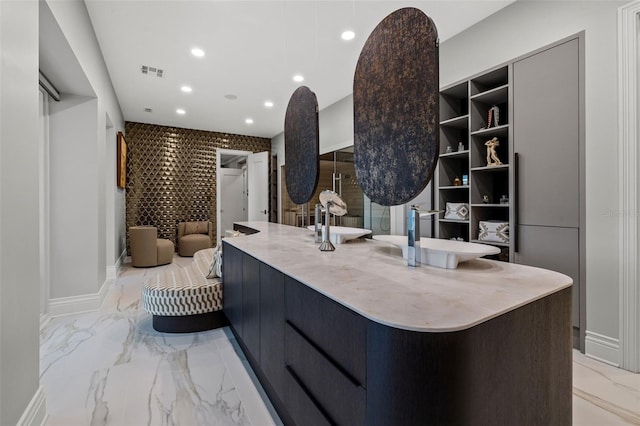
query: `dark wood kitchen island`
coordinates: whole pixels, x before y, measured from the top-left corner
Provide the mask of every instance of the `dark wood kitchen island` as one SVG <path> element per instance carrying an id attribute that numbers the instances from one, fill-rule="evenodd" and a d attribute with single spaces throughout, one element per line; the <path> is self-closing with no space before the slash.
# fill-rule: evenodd
<path id="1" fill-rule="evenodd" d="M 558 273 L 531 267 L 482 259 L 462 263 L 454 270 L 425 266 L 410 269 L 398 249 L 379 241 L 357 240 L 337 246 L 335 252 L 319 252 L 312 231 L 273 223 L 247 222 L 238 225 L 258 233 L 223 240 L 223 278 L 224 310 L 232 330 L 269 397 L 285 424 L 317 425 L 571 425 L 572 408 L 571 278 Z"/>

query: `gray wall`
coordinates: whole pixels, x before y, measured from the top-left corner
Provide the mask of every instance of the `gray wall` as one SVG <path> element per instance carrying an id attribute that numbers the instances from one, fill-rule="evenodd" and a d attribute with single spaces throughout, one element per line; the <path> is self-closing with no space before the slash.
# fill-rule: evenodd
<path id="1" fill-rule="evenodd" d="M 618 262 L 618 220 L 605 212 L 618 206 L 617 181 L 617 137 L 617 8 L 628 2 L 598 1 L 578 2 L 518 1 L 457 36 L 442 43 L 440 47 L 440 79 L 443 86 L 487 69 L 581 31 L 585 31 L 586 164 L 587 314 L 587 331 L 614 339 L 619 338 Z"/>
<path id="2" fill-rule="evenodd" d="M 39 387 L 39 224 L 38 107 L 38 1 L 13 2 L 0 1 L 0 258 L 0 425 L 16 424 Z"/>

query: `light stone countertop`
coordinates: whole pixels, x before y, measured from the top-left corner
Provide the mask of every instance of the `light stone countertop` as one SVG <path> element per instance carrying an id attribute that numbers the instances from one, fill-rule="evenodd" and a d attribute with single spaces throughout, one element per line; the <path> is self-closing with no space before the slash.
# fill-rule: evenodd
<path id="1" fill-rule="evenodd" d="M 402 257 L 401 250 L 385 242 L 370 240 L 353 240 L 337 246 L 335 252 L 321 252 L 314 240 L 314 233 L 303 228 L 264 222 L 242 222 L 237 224 L 260 231 L 255 234 L 225 239 L 226 242 L 373 321 L 400 329 L 424 332 L 448 332 L 464 330 L 563 289 L 572 286 L 572 279 L 560 273 L 517 264 L 481 259 L 461 263 L 455 270 L 426 266 L 410 268 Z"/>

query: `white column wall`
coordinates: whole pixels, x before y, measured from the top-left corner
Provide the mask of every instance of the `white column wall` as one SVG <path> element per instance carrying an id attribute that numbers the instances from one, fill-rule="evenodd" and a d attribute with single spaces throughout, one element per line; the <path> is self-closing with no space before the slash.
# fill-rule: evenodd
<path id="1" fill-rule="evenodd" d="M 39 390 L 39 216 L 38 77 L 38 1 L 0 1 L 0 425 L 16 424 Z"/>
<path id="2" fill-rule="evenodd" d="M 440 45 L 440 79 L 443 86 L 477 73 L 579 32 L 585 30 L 586 176 L 586 243 L 587 333 L 600 337 L 614 356 L 619 335 L 618 324 L 618 217 L 610 212 L 618 207 L 617 174 L 617 73 L 616 66 L 617 8 L 627 2 L 603 1 L 573 2 L 517 1 L 464 32 Z M 587 354 L 591 350 L 587 343 Z M 614 363 L 618 360 L 608 359 Z"/>
<path id="3" fill-rule="evenodd" d="M 107 269 L 115 272 L 118 265 L 118 260 L 125 249 L 124 240 L 126 234 L 125 221 L 125 191 L 117 189 L 114 178 L 110 178 L 111 167 L 115 167 L 115 151 L 116 141 L 115 134 L 119 131 L 124 132 L 124 119 L 84 3 L 80 1 L 67 1 L 45 0 L 92 88 L 97 98 L 96 124 L 89 144 L 97 144 L 97 154 L 98 162 L 92 180 L 95 184 L 93 190 L 99 193 L 92 208 L 92 214 L 98 218 L 94 244 L 97 248 L 101 260 L 97 261 L 94 276 L 97 281 L 97 286 L 92 286 L 93 293 L 103 284 Z M 114 199 L 112 207 L 106 200 L 111 192 L 112 187 Z M 105 133 L 107 124 L 107 114 L 114 128 Z M 107 229 L 107 223 L 113 224 L 114 229 Z M 115 183 L 111 187 L 108 179 Z M 112 30 L 117 32 L 117 25 Z"/>
<path id="4" fill-rule="evenodd" d="M 100 219 L 97 210 L 100 205 L 98 186 L 98 182 L 100 155 L 98 147 L 96 133 L 98 127 L 97 99 L 70 95 L 63 95 L 61 102 L 50 103 L 50 216 L 51 231 L 50 294 L 52 299 L 97 293 L 104 280 L 105 269 L 102 270 L 103 278 L 99 281 L 100 263 L 105 264 L 105 256 L 100 255 L 99 233 L 104 233 L 104 227 L 100 229 Z"/>

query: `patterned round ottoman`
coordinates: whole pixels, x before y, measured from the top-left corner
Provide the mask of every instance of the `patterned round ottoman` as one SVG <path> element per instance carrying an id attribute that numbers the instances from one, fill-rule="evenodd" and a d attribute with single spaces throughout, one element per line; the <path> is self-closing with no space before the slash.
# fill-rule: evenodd
<path id="1" fill-rule="evenodd" d="M 220 278 L 207 278 L 214 250 L 210 248 L 196 252 L 192 263 L 185 268 L 171 267 L 144 280 L 142 294 L 142 306 L 144 310 L 153 315 L 153 328 L 158 331 L 167 332 L 191 332 L 207 330 L 225 325 L 227 321 L 222 312 L 222 282 Z"/>

